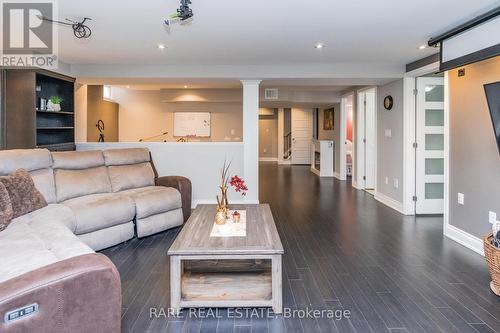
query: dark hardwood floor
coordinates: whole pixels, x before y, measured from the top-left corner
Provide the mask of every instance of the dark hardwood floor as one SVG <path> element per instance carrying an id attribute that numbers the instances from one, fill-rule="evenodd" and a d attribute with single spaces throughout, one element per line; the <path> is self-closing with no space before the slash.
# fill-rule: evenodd
<path id="1" fill-rule="evenodd" d="M 104 251 L 118 267 L 122 278 L 123 298 L 123 311 L 122 326 L 124 332 L 391 332 L 500 332 L 500 300 L 489 291 L 489 278 L 483 257 L 442 236 L 442 217 L 406 217 L 374 200 L 370 194 L 353 189 L 348 183 L 330 179 L 321 179 L 310 173 L 308 167 L 262 164 L 260 170 L 260 201 L 270 204 L 285 250 L 283 279 L 284 307 L 295 309 L 318 309 L 349 310 L 350 319 L 312 319 L 300 318 L 284 319 L 281 315 L 274 318 L 263 318 L 252 315 L 236 319 L 225 310 L 203 318 L 188 316 L 184 310 L 184 318 L 150 318 L 150 308 L 167 308 L 169 304 L 169 270 L 166 252 L 179 230 L 175 229 L 143 239 L 136 239 Z"/>

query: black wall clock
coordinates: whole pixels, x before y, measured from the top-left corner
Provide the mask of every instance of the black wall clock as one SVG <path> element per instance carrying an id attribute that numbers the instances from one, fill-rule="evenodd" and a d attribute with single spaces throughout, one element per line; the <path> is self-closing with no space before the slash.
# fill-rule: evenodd
<path id="1" fill-rule="evenodd" d="M 393 100 L 392 96 L 389 95 L 384 98 L 384 108 L 387 110 L 391 110 L 393 106 Z"/>

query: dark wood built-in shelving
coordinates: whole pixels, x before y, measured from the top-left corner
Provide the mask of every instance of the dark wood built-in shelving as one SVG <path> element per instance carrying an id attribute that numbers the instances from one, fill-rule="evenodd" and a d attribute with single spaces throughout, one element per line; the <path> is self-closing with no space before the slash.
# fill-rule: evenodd
<path id="1" fill-rule="evenodd" d="M 61 130 L 70 129 L 74 129 L 74 127 L 37 127 L 37 130 Z"/>
<path id="2" fill-rule="evenodd" d="M 51 111 L 43 110 L 45 111 L 38 110 L 35 112 L 39 113 L 56 114 L 75 115 L 74 114 L 74 112 L 58 111 Z"/>
<path id="3" fill-rule="evenodd" d="M 3 69 L 1 75 L 3 79 L 5 101 L 2 111 L 4 115 L 6 126 L 3 127 L 5 139 L 1 148 L 6 149 L 42 147 L 52 150 L 75 150 L 74 137 L 74 78 L 47 70 L 30 68 L 31 69 Z M 62 98 L 61 107 L 62 111 L 41 110 L 41 99 L 49 100 L 52 95 Z"/>

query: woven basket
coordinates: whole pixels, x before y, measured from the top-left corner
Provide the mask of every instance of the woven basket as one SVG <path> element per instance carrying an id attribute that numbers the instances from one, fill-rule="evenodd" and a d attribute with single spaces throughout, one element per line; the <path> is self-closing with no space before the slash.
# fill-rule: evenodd
<path id="1" fill-rule="evenodd" d="M 494 236 L 490 233 L 489 235 L 485 236 L 483 240 L 485 257 L 487 262 L 490 274 L 492 280 L 490 284 L 491 290 L 498 296 L 500 296 L 500 249 L 492 245 L 491 242 Z"/>

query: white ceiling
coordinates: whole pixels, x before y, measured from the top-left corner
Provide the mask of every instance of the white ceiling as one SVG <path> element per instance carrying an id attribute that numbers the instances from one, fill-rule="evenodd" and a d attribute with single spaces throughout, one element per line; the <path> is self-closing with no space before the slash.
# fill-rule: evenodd
<path id="1" fill-rule="evenodd" d="M 152 78 L 109 77 L 92 77 L 90 78 L 78 78 L 78 82 L 82 84 L 99 85 L 108 85 L 138 90 L 182 89 L 186 87 L 190 89 L 235 88 L 242 88 L 241 80 L 222 78 L 162 78 L 158 77 Z M 290 90 L 297 91 L 322 91 L 339 92 L 344 90 L 351 86 L 370 85 L 381 85 L 389 82 L 393 79 L 296 79 L 285 79 L 270 79 L 262 80 L 261 86 L 277 88 L 282 87 L 286 87 Z"/>
<path id="2" fill-rule="evenodd" d="M 79 19 L 85 16 L 94 19 L 89 23 L 93 32 L 91 39 L 86 41 L 74 39 L 70 28 L 60 27 L 59 55 L 61 60 L 70 64 L 102 64 L 181 65 L 192 64 L 201 65 L 264 65 L 290 63 L 304 64 L 319 63 L 325 64 L 346 62 L 404 64 L 436 52 L 430 49 L 418 50 L 418 46 L 426 43 L 429 37 L 436 35 L 499 4 L 499 0 L 421 0 L 417 1 L 385 0 L 380 1 L 358 0 L 193 0 L 194 21 L 187 25 L 173 25 L 168 32 L 161 21 L 178 7 L 179 0 L 65 0 L 58 2 L 60 19 Z M 325 43 L 325 48 L 319 51 L 313 47 L 318 42 Z M 157 49 L 157 43 L 164 43 L 167 47 L 163 52 Z"/>

